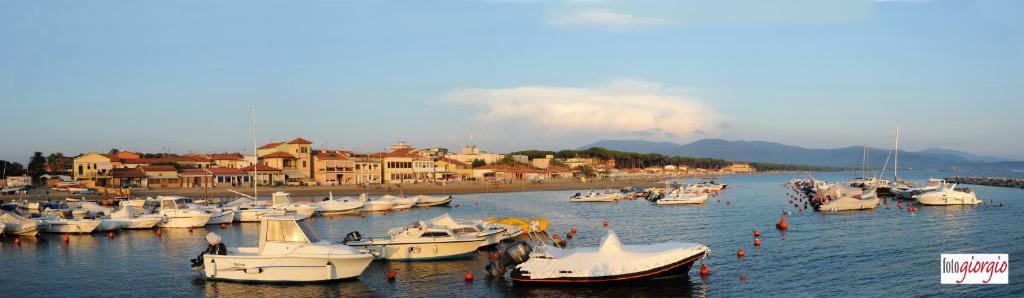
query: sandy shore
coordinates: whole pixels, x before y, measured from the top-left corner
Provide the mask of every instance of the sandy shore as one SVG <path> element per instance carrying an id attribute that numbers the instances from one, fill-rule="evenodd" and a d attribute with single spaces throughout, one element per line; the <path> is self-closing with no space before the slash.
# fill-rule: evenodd
<path id="1" fill-rule="evenodd" d="M 576 179 L 566 179 L 550 180 L 539 183 L 527 181 L 514 181 L 510 183 L 474 182 L 459 182 L 443 184 L 397 184 L 373 185 L 366 187 L 352 185 L 332 186 L 259 187 L 261 197 L 272 192 L 281 191 L 290 193 L 295 197 L 304 197 L 327 196 L 329 192 L 337 196 L 354 196 L 363 193 L 376 194 L 419 195 L 492 193 L 536 191 L 604 189 L 615 189 L 628 186 L 635 187 L 648 187 L 659 186 L 661 181 L 674 178 L 699 178 L 694 176 L 681 177 L 677 176 L 660 176 L 624 180 L 606 179 L 588 179 L 586 183 Z M 201 197 L 238 197 L 230 189 L 248 194 L 252 193 L 252 188 L 190 188 L 180 189 L 134 190 L 132 197 L 142 197 L 162 195 L 177 195 L 196 198 Z M 3 201 L 27 199 L 31 201 L 40 200 L 55 200 L 70 197 L 83 197 L 83 195 L 77 195 L 40 188 L 30 190 L 29 195 L 12 195 L 0 196 Z M 86 198 L 105 198 L 100 195 L 85 195 Z"/>

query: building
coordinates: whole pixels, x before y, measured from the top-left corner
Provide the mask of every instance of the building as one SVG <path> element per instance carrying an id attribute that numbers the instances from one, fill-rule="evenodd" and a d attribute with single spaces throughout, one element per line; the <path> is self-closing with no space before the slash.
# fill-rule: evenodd
<path id="1" fill-rule="evenodd" d="M 227 153 L 223 153 L 209 154 L 208 157 L 213 163 L 213 166 L 223 168 L 229 168 L 236 169 L 244 167 L 251 164 L 245 162 L 245 158 L 242 154 L 236 153 Z"/>
<path id="2" fill-rule="evenodd" d="M 551 164 L 551 162 L 554 158 L 554 156 L 552 155 L 547 155 L 543 158 L 535 158 L 529 162 L 531 165 L 536 168 L 544 169 L 548 168 Z"/>
<path id="3" fill-rule="evenodd" d="M 262 164 L 256 164 L 240 169 L 246 172 L 249 176 L 254 177 L 253 180 L 257 182 L 261 186 L 274 186 L 286 184 L 285 175 L 282 170 L 278 169 Z"/>
<path id="4" fill-rule="evenodd" d="M 10 187 L 25 186 L 31 186 L 33 185 L 31 176 L 7 176 L 6 179 L 6 186 Z"/>
<path id="5" fill-rule="evenodd" d="M 281 171 L 286 182 L 296 184 L 311 184 L 315 182 L 313 178 L 313 160 L 311 146 L 312 142 L 300 137 L 287 142 L 271 143 L 257 148 L 257 154 L 259 157 L 259 162 Z"/>
<path id="6" fill-rule="evenodd" d="M 182 185 L 177 169 L 173 166 L 165 165 L 153 165 L 149 166 L 142 166 L 141 168 L 146 176 L 145 187 L 152 189 L 163 188 L 180 188 Z"/>
<path id="7" fill-rule="evenodd" d="M 414 148 L 406 143 L 406 142 L 402 141 L 398 141 L 398 142 L 389 146 L 388 151 L 388 152 L 392 152 L 400 150 L 410 150 Z"/>
<path id="8" fill-rule="evenodd" d="M 45 167 L 45 172 L 52 174 L 72 174 L 74 167 L 74 159 L 70 157 L 58 156 L 52 158 L 48 158 Z"/>
<path id="9" fill-rule="evenodd" d="M 383 172 L 380 158 L 364 157 L 357 158 L 354 158 L 354 171 L 356 178 L 356 184 L 379 184 L 383 182 L 382 177 Z"/>
<path id="10" fill-rule="evenodd" d="M 460 154 L 451 154 L 446 157 L 457 160 L 468 164 L 472 164 L 474 160 L 481 160 L 487 164 L 493 163 L 505 157 L 501 154 L 489 153 L 482 151 L 474 145 L 468 145 L 461 149 Z"/>
<path id="11" fill-rule="evenodd" d="M 205 188 L 213 186 L 213 175 L 206 169 L 182 169 L 177 173 L 181 179 L 181 187 L 186 188 Z"/>
<path id="12" fill-rule="evenodd" d="M 147 177 L 141 168 L 135 167 L 137 168 L 114 168 L 112 171 L 112 182 L 111 187 L 120 188 L 144 188 L 147 184 Z"/>
<path id="13" fill-rule="evenodd" d="M 251 186 L 251 176 L 241 169 L 237 168 L 215 168 L 205 169 L 212 175 L 213 187 L 228 187 Z"/>
<path id="14" fill-rule="evenodd" d="M 74 158 L 74 176 L 75 180 L 87 187 L 94 187 L 99 186 L 103 187 L 111 185 L 112 173 L 113 166 L 109 157 L 97 153 L 91 152 Z"/>
<path id="15" fill-rule="evenodd" d="M 318 185 L 330 185 L 353 184 L 357 183 L 356 170 L 356 161 L 350 158 L 351 152 L 334 150 L 332 151 L 323 151 L 315 153 L 313 162 L 314 168 L 314 177 Z"/>
<path id="16" fill-rule="evenodd" d="M 417 178 L 417 171 L 414 171 L 414 161 L 421 161 L 426 158 L 418 154 L 415 149 L 408 148 L 404 148 L 388 152 L 370 154 L 370 158 L 377 158 L 381 160 L 382 172 L 382 176 L 385 183 L 409 183 L 414 182 Z"/>
<path id="17" fill-rule="evenodd" d="M 593 158 L 585 158 L 575 157 L 573 158 L 569 158 L 564 161 L 565 165 L 570 169 L 574 169 L 585 166 L 589 166 L 593 168 L 597 168 L 597 166 L 601 164 L 597 159 Z"/>
<path id="18" fill-rule="evenodd" d="M 439 158 L 434 163 L 435 167 L 434 172 L 437 180 L 453 181 L 456 180 L 463 180 L 467 178 L 473 177 L 473 173 L 470 164 L 465 163 L 451 158 Z"/>
<path id="19" fill-rule="evenodd" d="M 732 164 L 721 169 L 722 172 L 731 173 L 752 173 L 756 171 L 756 169 L 752 167 L 749 163 L 732 163 Z"/>

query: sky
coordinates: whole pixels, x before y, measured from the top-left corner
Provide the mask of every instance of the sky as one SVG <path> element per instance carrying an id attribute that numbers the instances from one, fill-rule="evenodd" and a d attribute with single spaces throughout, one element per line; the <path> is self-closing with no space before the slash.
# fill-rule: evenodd
<path id="1" fill-rule="evenodd" d="M 891 149 L 899 124 L 901 149 L 945 148 L 1024 160 L 1024 5 L 1024 1 L 859 0 L 575 1 L 235 1 L 0 1 L 0 100 L 5 126 L 0 131 L 0 159 L 25 162 L 33 151 L 75 154 L 114 148 L 147 152 L 252 152 L 252 108 L 255 104 L 258 143 L 305 137 L 317 147 L 372 152 L 402 139 L 417 147 L 444 147 L 455 150 L 470 142 L 488 151 L 502 152 L 526 149 L 571 149 L 603 139 L 636 139 L 685 143 L 705 138 L 771 141 L 813 148 L 835 148 L 862 144 Z"/>

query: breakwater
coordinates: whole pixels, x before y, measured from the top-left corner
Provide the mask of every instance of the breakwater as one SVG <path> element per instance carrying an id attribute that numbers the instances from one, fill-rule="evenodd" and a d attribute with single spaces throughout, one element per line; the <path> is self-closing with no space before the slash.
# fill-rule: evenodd
<path id="1" fill-rule="evenodd" d="M 1001 187 L 1024 188 L 1024 179 L 1020 178 L 998 177 L 961 176 L 956 176 L 954 177 L 948 177 L 942 178 L 948 182 L 954 182 L 960 184 L 969 184 Z"/>

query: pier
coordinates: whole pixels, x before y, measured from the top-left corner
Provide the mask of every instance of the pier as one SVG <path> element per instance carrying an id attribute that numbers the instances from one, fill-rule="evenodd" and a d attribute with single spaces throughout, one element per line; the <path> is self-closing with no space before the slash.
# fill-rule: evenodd
<path id="1" fill-rule="evenodd" d="M 996 177 L 958 176 L 953 177 L 948 177 L 942 178 L 948 182 L 952 182 L 960 184 L 967 184 L 991 186 L 1018 188 L 1024 188 L 1024 179 L 1020 178 L 1000 177 Z"/>

